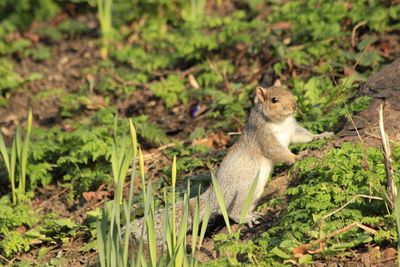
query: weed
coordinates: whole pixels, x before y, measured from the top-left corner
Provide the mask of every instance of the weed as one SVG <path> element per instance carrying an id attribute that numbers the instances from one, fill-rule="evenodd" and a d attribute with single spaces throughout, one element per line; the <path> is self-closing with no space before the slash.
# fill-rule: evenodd
<path id="1" fill-rule="evenodd" d="M 33 60 L 40 61 L 45 61 L 51 58 L 51 52 L 49 48 L 44 46 L 40 46 L 36 48 L 25 49 L 24 52 L 25 55 L 32 58 Z"/>
<path id="2" fill-rule="evenodd" d="M 32 113 L 30 110 L 28 117 L 27 124 L 26 133 L 24 141 L 22 141 L 21 134 L 19 128 L 17 128 L 15 136 L 12 142 L 12 145 L 10 149 L 7 149 L 2 135 L 0 133 L 0 152 L 5 166 L 7 171 L 9 181 L 10 181 L 12 193 L 12 200 L 14 204 L 26 200 L 25 192 L 26 190 L 26 184 L 27 164 L 28 158 L 30 137 L 32 124 Z M 18 181 L 18 188 L 16 187 Z"/>
<path id="3" fill-rule="evenodd" d="M 172 168 L 172 180 L 171 203 L 167 202 L 165 210 L 167 213 L 171 204 L 172 216 L 168 216 L 164 215 L 163 238 L 166 242 L 167 246 L 167 259 L 162 255 L 157 260 L 157 241 L 156 224 L 161 222 L 155 220 L 154 202 L 151 182 L 147 186 L 147 192 L 144 177 L 144 166 L 143 155 L 139 149 L 139 158 L 140 174 L 142 181 L 143 198 L 145 206 L 144 217 L 143 221 L 145 229 L 142 233 L 146 233 L 147 247 L 150 259 L 146 260 L 143 253 L 144 237 L 140 238 L 137 256 L 131 251 L 132 257 L 128 259 L 128 255 L 130 232 L 130 219 L 133 191 L 133 180 L 135 176 L 137 148 L 136 133 L 131 121 L 130 123 L 132 149 L 129 153 L 124 149 L 118 149 L 118 146 L 114 146 L 112 157 L 114 173 L 116 193 L 112 204 L 110 217 L 111 217 L 110 225 L 108 230 L 107 216 L 108 217 L 107 209 L 103 208 L 102 217 L 97 224 L 97 229 L 99 256 L 101 266 L 112 266 L 115 264 L 122 266 L 127 266 L 129 261 L 132 267 L 147 261 L 149 265 L 154 266 L 163 262 L 180 266 L 184 263 L 188 264 L 189 260 L 186 250 L 186 233 L 190 223 L 188 210 L 189 208 L 189 200 L 186 194 L 184 198 L 184 212 L 179 224 L 177 224 L 175 207 L 176 161 L 174 157 Z M 127 202 L 122 197 L 123 179 L 124 181 L 127 171 L 127 167 L 115 169 L 114 167 L 121 158 L 125 161 L 120 161 L 125 167 L 124 162 L 130 162 L 133 155 L 133 162 L 130 186 L 129 199 Z M 123 208 L 122 213 L 126 219 L 125 234 L 121 236 L 121 230 L 120 226 L 121 218 L 121 207 Z M 196 223 L 193 229 L 197 232 L 199 222 L 199 204 L 198 201 L 196 205 L 197 215 L 193 221 Z M 205 233 L 204 225 L 198 240 L 201 242 Z M 192 245 L 193 249 L 202 244 L 193 241 Z M 196 260 L 190 259 L 191 266 L 195 266 Z M 178 234 L 176 236 L 176 229 L 179 229 Z M 203 222 L 206 226 L 207 221 Z"/>
<path id="4" fill-rule="evenodd" d="M 19 75 L 14 72 L 12 63 L 9 61 L 5 59 L 1 58 L 0 61 L 0 106 L 4 106 L 7 103 L 6 100 L 8 96 L 11 92 L 15 90 L 22 84 L 23 80 Z"/>
<path id="5" fill-rule="evenodd" d="M 102 38 L 102 42 L 101 55 L 103 59 L 107 59 L 108 58 L 108 54 L 109 44 L 112 38 L 112 13 L 111 11 L 113 0 L 99 0 L 97 1 L 98 13 L 98 17 L 101 27 Z"/>
<path id="6" fill-rule="evenodd" d="M 397 238 L 394 215 L 389 213 L 383 200 L 386 185 L 385 170 L 382 160 L 382 152 L 375 148 L 367 148 L 367 162 L 364 162 L 363 150 L 361 145 L 346 143 L 339 148 L 332 150 L 322 159 L 310 157 L 295 163 L 292 172 L 297 178 L 298 185 L 287 189 L 286 193 L 290 200 L 282 216 L 277 224 L 266 231 L 256 242 L 249 244 L 249 240 L 238 243 L 223 236 L 218 237 L 220 251 L 239 251 L 243 254 L 253 255 L 254 258 L 247 256 L 245 262 L 251 262 L 255 259 L 272 264 L 294 259 L 293 252 L 294 248 L 311 240 L 320 238 L 355 222 L 361 223 L 378 231 L 374 235 L 354 229 L 327 241 L 327 245 L 321 256 L 338 253 L 350 248 L 368 243 L 373 241 L 377 243 L 392 242 Z M 280 203 L 273 199 L 267 206 L 272 207 Z M 301 259 L 301 261 L 313 260 L 308 256 Z M 398 162 L 395 162 L 395 169 L 399 167 Z M 367 199 L 369 195 L 377 200 Z"/>

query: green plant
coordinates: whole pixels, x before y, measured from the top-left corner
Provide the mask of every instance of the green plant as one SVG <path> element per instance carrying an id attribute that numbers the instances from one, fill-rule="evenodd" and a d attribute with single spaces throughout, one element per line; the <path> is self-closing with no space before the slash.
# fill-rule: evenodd
<path id="1" fill-rule="evenodd" d="M 29 48 L 24 50 L 24 54 L 29 57 L 36 61 L 41 61 L 39 62 L 45 61 L 51 58 L 51 51 L 48 47 L 44 46 L 39 46 L 35 48 Z"/>
<path id="2" fill-rule="evenodd" d="M 142 233 L 146 235 L 146 244 L 149 255 L 149 260 L 145 259 L 144 252 L 144 235 L 139 241 L 139 245 L 136 254 L 132 252 L 129 259 L 128 254 L 130 234 L 130 219 L 133 190 L 133 186 L 136 169 L 137 143 L 136 138 L 136 132 L 131 120 L 130 127 L 132 149 L 129 153 L 124 149 L 118 149 L 118 146 L 114 146 L 114 151 L 112 155 L 113 168 L 120 162 L 120 168 L 115 168 L 114 176 L 115 180 L 115 195 L 111 205 L 111 212 L 103 208 L 102 216 L 97 225 L 98 247 L 100 263 L 101 266 L 129 266 L 138 266 L 146 263 L 152 266 L 170 264 L 178 266 L 185 265 L 195 266 L 198 262 L 193 258 L 189 258 L 186 251 L 186 233 L 189 228 L 189 200 L 188 196 L 190 192 L 183 197 L 184 212 L 179 224 L 177 226 L 175 206 L 176 207 L 175 191 L 176 181 L 176 160 L 174 156 L 172 167 L 172 190 L 169 199 L 166 192 L 164 191 L 165 198 L 167 199 L 164 213 L 163 234 L 163 239 L 166 243 L 166 255 L 162 254 L 157 256 L 157 239 L 155 227 L 155 208 L 151 182 L 146 186 L 145 181 L 144 164 L 143 155 L 139 148 L 139 158 L 140 176 L 142 180 L 142 190 L 144 205 L 145 205 L 143 222 L 144 222 Z M 208 211 L 203 218 L 203 225 L 198 238 L 198 233 L 200 221 L 200 217 L 199 199 L 197 199 L 193 219 L 193 226 L 192 253 L 200 246 L 204 236 L 208 220 Z M 125 163 L 132 160 L 133 155 L 133 163 L 131 175 L 129 196 L 128 201 L 122 198 L 122 189 L 127 170 Z M 121 212 L 126 223 L 124 235 L 121 235 Z M 108 229 L 108 215 L 111 219 Z M 171 216 L 166 215 L 171 211 Z M 178 228 L 178 234 L 175 232 Z"/>
<path id="3" fill-rule="evenodd" d="M 26 131 L 25 138 L 23 142 L 19 128 L 17 128 L 9 153 L 5 144 L 3 136 L 0 133 L 0 152 L 5 166 L 7 171 L 9 181 L 10 181 L 12 193 L 12 200 L 14 204 L 21 201 L 25 200 L 27 164 L 28 158 L 30 137 L 32 125 L 32 113 L 33 112 L 29 111 Z M 18 188 L 16 188 L 17 182 L 18 184 Z"/>
<path id="4" fill-rule="evenodd" d="M 310 262 L 313 258 L 340 253 L 348 249 L 374 242 L 375 244 L 394 243 L 397 237 L 395 215 L 386 210 L 384 199 L 386 184 L 386 176 L 382 153 L 379 149 L 368 147 L 364 150 L 361 144 L 344 143 L 340 148 L 332 149 L 321 159 L 310 157 L 296 162 L 291 172 L 297 183 L 286 191 L 288 202 L 283 214 L 274 226 L 266 231 L 254 242 L 244 240 L 238 243 L 237 239 L 230 239 L 225 236 L 218 236 L 217 245 L 220 251 L 235 251 L 246 256 L 240 261 L 247 262 L 260 261 L 273 265 L 295 260 L 293 250 L 297 247 L 325 236 L 356 222 L 367 226 L 375 230 L 374 234 L 355 228 L 347 231 L 326 241 L 325 248 L 320 255 L 313 256 L 306 254 L 299 261 L 303 263 Z M 395 145 L 394 168 L 399 168 L 399 147 Z M 274 199 L 265 205 L 271 208 L 282 205 L 282 201 Z"/>
<path id="5" fill-rule="evenodd" d="M 102 42 L 101 55 L 103 59 L 107 59 L 108 57 L 108 51 L 111 39 L 112 39 L 112 11 L 111 13 L 113 0 L 99 0 L 97 1 L 98 13 L 98 18 L 100 23 L 102 35 Z"/>
<path id="6" fill-rule="evenodd" d="M 22 84 L 23 80 L 18 74 L 14 72 L 12 63 L 10 61 L 3 58 L 0 58 L 0 106 L 2 106 L 6 105 L 6 100 L 8 95 Z"/>
<path id="7" fill-rule="evenodd" d="M 30 240 L 15 229 L 23 225 L 28 227 L 32 226 L 38 222 L 39 218 L 31 208 L 29 205 L 23 204 L 13 205 L 9 200 L 8 196 L 3 196 L 0 200 L 0 233 L 4 238 L 0 242 L 0 248 L 6 257 L 9 257 L 12 253 L 16 252 L 27 251 L 29 248 Z"/>
<path id="8" fill-rule="evenodd" d="M 176 104 L 180 99 L 183 103 L 187 103 L 187 98 L 184 85 L 181 79 L 176 75 L 169 75 L 166 79 L 159 82 L 155 82 L 151 84 L 150 89 L 154 92 L 156 96 L 161 97 L 165 102 L 167 107 L 170 108 Z"/>

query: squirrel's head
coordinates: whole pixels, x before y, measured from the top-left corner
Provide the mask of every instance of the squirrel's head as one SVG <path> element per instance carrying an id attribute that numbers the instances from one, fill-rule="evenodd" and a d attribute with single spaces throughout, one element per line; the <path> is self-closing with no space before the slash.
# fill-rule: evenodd
<path id="1" fill-rule="evenodd" d="M 294 95 L 284 87 L 282 86 L 280 81 L 276 80 L 273 86 L 268 88 L 264 88 L 260 86 L 257 86 L 256 91 L 255 104 L 261 106 L 264 114 L 269 120 L 274 121 L 280 121 L 285 119 L 291 116 L 295 113 L 297 107 Z"/>

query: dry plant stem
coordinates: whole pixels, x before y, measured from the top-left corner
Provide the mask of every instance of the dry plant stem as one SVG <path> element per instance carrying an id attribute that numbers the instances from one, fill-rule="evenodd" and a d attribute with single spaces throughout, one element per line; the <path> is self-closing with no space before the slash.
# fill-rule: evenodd
<path id="1" fill-rule="evenodd" d="M 55 195 L 54 195 L 50 198 L 45 201 L 44 201 L 38 205 L 40 206 L 36 207 L 39 208 L 41 207 L 45 204 L 52 201 L 60 196 L 66 192 L 70 190 L 70 188 L 66 188 L 64 189 Z"/>
<path id="2" fill-rule="evenodd" d="M 357 44 L 356 43 L 356 33 L 358 29 L 362 26 L 366 25 L 366 21 L 362 21 L 360 22 L 353 27 L 351 38 L 351 43 L 353 48 L 355 48 Z"/>
<path id="3" fill-rule="evenodd" d="M 9 264 L 13 263 L 11 262 L 13 261 L 10 261 L 6 258 L 0 254 L 0 258 L 4 260 Z"/>
<path id="4" fill-rule="evenodd" d="M 368 169 L 369 169 L 368 160 L 365 143 L 364 142 L 353 119 L 349 111 L 348 110 L 347 105 L 345 105 L 345 109 L 349 119 L 355 130 L 360 141 L 362 145 L 362 149 L 363 155 L 364 166 Z"/>
<path id="5" fill-rule="evenodd" d="M 387 178 L 388 187 L 388 191 L 390 208 L 393 210 L 395 209 L 395 205 L 397 196 L 397 190 L 394 178 L 394 171 L 392 163 L 391 155 L 391 151 L 389 141 L 388 135 L 386 133 L 384 128 L 383 109 L 383 105 L 381 104 L 379 108 L 379 126 L 381 135 L 382 145 L 384 153 L 384 161 Z"/>
<path id="6" fill-rule="evenodd" d="M 367 195 L 359 194 L 357 195 L 356 195 L 350 200 L 342 206 L 336 210 L 322 217 L 322 219 L 325 219 L 329 217 L 343 209 L 347 206 L 353 202 L 358 198 L 360 197 L 370 199 L 381 200 L 385 200 L 383 199 L 384 198 L 371 196 Z"/>
<path id="7" fill-rule="evenodd" d="M 377 231 L 371 228 L 361 224 L 357 222 L 355 222 L 335 231 L 319 239 L 304 245 L 299 246 L 293 250 L 301 250 L 303 255 L 306 254 L 313 254 L 318 253 L 322 251 L 321 248 L 313 251 L 310 251 L 310 247 L 311 248 L 318 244 L 321 244 L 330 239 L 333 237 L 348 231 L 356 227 L 358 227 L 372 234 L 376 234 L 378 232 Z"/>

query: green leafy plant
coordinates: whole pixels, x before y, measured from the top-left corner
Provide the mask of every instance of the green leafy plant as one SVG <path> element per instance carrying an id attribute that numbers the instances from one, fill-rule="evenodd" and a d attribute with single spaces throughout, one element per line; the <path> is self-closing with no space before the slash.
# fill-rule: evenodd
<path id="1" fill-rule="evenodd" d="M 23 80 L 18 74 L 14 72 L 12 63 L 8 60 L 3 58 L 0 58 L 0 106 L 4 106 L 6 103 L 7 96 L 13 91 L 16 89 L 22 84 Z"/>
<path id="2" fill-rule="evenodd" d="M 235 251 L 246 256 L 240 261 L 247 262 L 259 261 L 274 265 L 296 260 L 304 264 L 311 261 L 320 255 L 303 255 L 300 259 L 296 259 L 292 253 L 295 248 L 312 240 L 318 239 L 354 223 L 362 224 L 376 230 L 373 234 L 357 228 L 353 228 L 331 239 L 326 241 L 326 247 L 319 257 L 342 252 L 348 249 L 374 242 L 378 244 L 393 243 L 397 238 L 395 215 L 390 213 L 385 204 L 386 176 L 382 152 L 378 149 L 370 147 L 363 149 L 361 144 L 344 143 L 340 148 L 332 149 L 321 159 L 310 157 L 304 159 L 296 163 L 291 171 L 297 182 L 294 186 L 287 189 L 286 194 L 289 200 L 282 216 L 277 223 L 266 231 L 254 242 L 244 240 L 240 242 L 231 240 L 225 236 L 218 236 L 217 245 L 220 251 Z M 281 201 L 274 199 L 265 205 L 271 207 L 282 205 Z M 394 169 L 399 168 L 398 153 L 394 152 Z M 397 152 L 399 147 L 395 146 Z"/>
<path id="3" fill-rule="evenodd" d="M 9 153 L 5 144 L 3 136 L 0 133 L 0 152 L 5 166 L 7 171 L 8 176 L 11 186 L 12 200 L 14 204 L 21 201 L 25 200 L 26 184 L 27 164 L 28 158 L 30 137 L 32 125 L 32 113 L 33 112 L 29 111 L 25 136 L 25 138 L 23 142 L 19 128 L 17 128 L 16 133 L 14 138 Z M 16 187 L 18 182 L 18 188 Z"/>
<path id="4" fill-rule="evenodd" d="M 0 200 L 0 234 L 4 237 L 0 242 L 0 249 L 7 258 L 14 253 L 17 252 L 27 251 L 29 248 L 30 240 L 19 232 L 14 229 L 22 225 L 30 227 L 37 223 L 39 219 L 29 205 L 25 204 L 13 205 L 8 197 L 9 196 L 3 196 Z"/>

